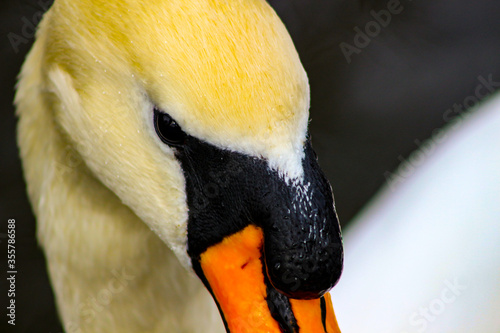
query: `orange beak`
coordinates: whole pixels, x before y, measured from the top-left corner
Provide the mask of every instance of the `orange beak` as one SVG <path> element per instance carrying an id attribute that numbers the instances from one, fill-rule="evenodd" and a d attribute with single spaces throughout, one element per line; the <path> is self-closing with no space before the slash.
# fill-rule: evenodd
<path id="1" fill-rule="evenodd" d="M 340 332 L 333 309 L 330 295 L 327 293 L 319 299 L 308 300 L 290 299 L 280 294 L 277 300 L 272 300 L 269 291 L 272 287 L 265 277 L 265 271 L 262 261 L 263 231 L 256 226 L 250 225 L 241 231 L 225 238 L 219 243 L 208 248 L 200 257 L 200 264 L 213 296 L 218 305 L 229 333 L 275 333 L 286 332 L 315 333 L 324 332 L 329 333 Z M 269 306 L 278 302 L 279 306 Z M 273 296 L 278 293 L 273 291 Z"/>

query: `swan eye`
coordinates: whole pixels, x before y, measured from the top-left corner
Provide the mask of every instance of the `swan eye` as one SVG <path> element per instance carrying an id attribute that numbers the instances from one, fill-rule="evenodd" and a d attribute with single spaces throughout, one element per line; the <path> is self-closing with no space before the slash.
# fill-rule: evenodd
<path id="1" fill-rule="evenodd" d="M 154 110 L 154 122 L 155 130 L 160 139 L 166 144 L 176 146 L 181 145 L 185 142 L 186 134 L 180 127 L 171 116 L 158 110 L 156 107 Z"/>

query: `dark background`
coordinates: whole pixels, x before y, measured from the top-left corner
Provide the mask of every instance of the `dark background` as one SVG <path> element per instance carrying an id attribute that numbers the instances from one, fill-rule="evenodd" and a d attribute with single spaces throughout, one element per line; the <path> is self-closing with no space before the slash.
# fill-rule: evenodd
<path id="1" fill-rule="evenodd" d="M 456 104 L 462 104 L 468 96 L 474 96 L 479 75 L 500 83 L 500 2 L 496 0 L 462 0 L 450 1 L 428 0 L 400 1 L 401 13 L 392 15 L 390 23 L 373 36 L 368 44 L 352 55 L 350 64 L 340 49 L 341 42 L 355 46 L 355 26 L 364 31 L 367 23 L 374 20 L 371 10 L 386 10 L 388 1 L 328 0 L 269 0 L 290 31 L 310 80 L 312 96 L 311 105 L 311 131 L 320 162 L 333 186 L 338 214 L 344 228 L 385 182 L 387 172 L 391 172 L 435 130 L 446 126 L 445 112 Z M 51 0 L 14 0 L 0 3 L 0 126 L 1 180 L 0 203 L 0 251 L 6 256 L 6 242 L 7 219 L 16 218 L 16 263 L 18 271 L 16 285 L 16 327 L 7 327 L 7 318 L 2 309 L 0 331 L 53 333 L 62 331 L 56 316 L 52 294 L 46 274 L 43 256 L 37 245 L 35 237 L 35 223 L 26 195 L 15 139 L 16 120 L 12 103 L 17 73 L 33 41 L 33 28 Z M 6 261 L 2 260 L 0 292 L 1 308 L 7 307 Z"/>

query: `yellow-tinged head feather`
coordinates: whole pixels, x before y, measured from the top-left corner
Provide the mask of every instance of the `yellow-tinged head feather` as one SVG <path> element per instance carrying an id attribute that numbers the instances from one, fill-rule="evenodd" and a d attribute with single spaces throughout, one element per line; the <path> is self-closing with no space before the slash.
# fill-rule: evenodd
<path id="1" fill-rule="evenodd" d="M 285 173 L 300 174 L 296 163 L 304 142 L 308 116 L 309 94 L 307 78 L 291 40 L 284 26 L 264 0 L 202 1 L 179 1 L 62 1 L 55 4 L 53 15 L 59 23 L 53 26 L 57 32 L 48 44 L 49 55 L 52 61 L 64 67 L 74 79 L 76 90 L 112 99 L 124 99 L 119 93 L 130 93 L 132 86 L 146 94 L 151 101 L 173 116 L 188 133 L 223 147 L 269 158 L 271 166 Z M 98 109 L 90 112 L 109 113 L 115 111 Z M 96 96 L 88 96 L 89 102 Z"/>

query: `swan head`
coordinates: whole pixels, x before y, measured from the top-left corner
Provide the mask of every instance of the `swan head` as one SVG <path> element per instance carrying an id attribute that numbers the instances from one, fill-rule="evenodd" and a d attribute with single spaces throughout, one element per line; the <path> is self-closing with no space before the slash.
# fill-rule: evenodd
<path id="1" fill-rule="evenodd" d="M 39 38 L 44 38 L 43 69 L 54 119 L 62 131 L 74 145 L 90 171 L 111 190 L 167 244 L 186 268 L 194 270 L 215 298 L 228 330 L 239 333 L 238 323 L 255 328 L 251 331 L 270 331 L 271 325 L 289 333 L 300 327 L 307 331 L 309 311 L 301 300 L 316 304 L 319 324 L 329 318 L 329 306 L 322 297 L 338 281 L 342 268 L 342 243 L 330 186 L 318 165 L 308 134 L 309 87 L 307 77 L 286 28 L 264 0 L 196 1 L 70 1 L 58 0 L 47 14 L 40 28 Z"/>

